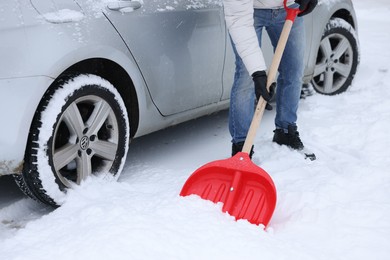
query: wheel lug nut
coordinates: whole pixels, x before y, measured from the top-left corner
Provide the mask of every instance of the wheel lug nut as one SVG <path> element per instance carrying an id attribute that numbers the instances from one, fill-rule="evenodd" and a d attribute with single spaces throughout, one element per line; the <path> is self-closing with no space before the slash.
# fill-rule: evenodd
<path id="1" fill-rule="evenodd" d="M 92 151 L 89 147 L 86 151 L 89 156 L 92 152 Z"/>

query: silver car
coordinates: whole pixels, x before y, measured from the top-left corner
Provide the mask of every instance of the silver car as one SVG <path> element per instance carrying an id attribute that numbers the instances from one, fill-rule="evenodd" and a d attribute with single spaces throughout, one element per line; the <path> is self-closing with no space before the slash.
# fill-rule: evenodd
<path id="1" fill-rule="evenodd" d="M 17 183 L 25 194 L 44 203 L 56 206 L 63 202 L 66 190 L 93 174 L 104 173 L 118 177 L 123 167 L 131 139 L 176 124 L 220 110 L 228 108 L 234 69 L 234 59 L 228 34 L 226 30 L 221 0 L 166 0 L 162 1 L 110 0 L 16 0 L 1 2 L 0 7 L 0 120 L 2 126 L 0 132 L 0 175 L 13 174 Z M 305 17 L 307 36 L 306 68 L 303 82 L 312 84 L 315 90 L 321 93 L 331 95 L 343 92 L 351 85 L 359 60 L 356 16 L 350 0 L 321 1 L 313 13 Z M 265 38 L 263 47 L 268 61 L 273 57 L 269 41 Z"/>

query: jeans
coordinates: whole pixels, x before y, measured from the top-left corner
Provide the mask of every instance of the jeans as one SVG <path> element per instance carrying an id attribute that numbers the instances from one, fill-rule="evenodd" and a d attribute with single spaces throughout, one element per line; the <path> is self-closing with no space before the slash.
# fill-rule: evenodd
<path id="1" fill-rule="evenodd" d="M 295 125 L 297 120 L 297 111 L 300 98 L 304 66 L 305 36 L 305 31 L 303 18 L 297 17 L 294 23 L 287 42 L 278 71 L 276 98 L 276 110 L 275 125 L 277 129 L 283 129 L 287 132 L 288 125 Z M 232 142 L 237 143 L 245 140 L 254 113 L 256 100 L 253 81 L 232 43 L 236 59 L 236 67 L 231 95 L 229 115 L 229 130 L 232 137 Z M 265 28 L 275 49 L 285 21 L 286 13 L 284 9 L 254 9 L 254 24 L 260 47 L 263 29 Z"/>

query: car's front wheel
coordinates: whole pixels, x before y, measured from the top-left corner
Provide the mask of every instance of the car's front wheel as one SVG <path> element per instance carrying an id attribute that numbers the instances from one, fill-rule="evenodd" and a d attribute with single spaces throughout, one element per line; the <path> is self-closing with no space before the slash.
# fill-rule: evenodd
<path id="1" fill-rule="evenodd" d="M 96 174 L 109 174 L 118 177 L 124 165 L 128 148 L 129 136 L 129 123 L 125 105 L 116 89 L 107 81 L 95 75 L 79 75 L 58 80 L 51 89 L 44 96 L 34 117 L 27 146 L 23 174 L 16 177 L 19 185 L 29 196 L 51 205 L 56 206 L 63 203 L 66 190 L 74 185 L 79 184 L 89 176 Z"/>
<path id="2" fill-rule="evenodd" d="M 315 90 L 320 93 L 328 95 L 334 95 L 346 91 L 351 84 L 356 72 L 359 61 L 359 47 L 357 34 L 352 26 L 344 20 L 339 18 L 332 18 L 329 22 L 326 27 L 318 50 L 316 63 L 313 78 L 311 82 Z"/>

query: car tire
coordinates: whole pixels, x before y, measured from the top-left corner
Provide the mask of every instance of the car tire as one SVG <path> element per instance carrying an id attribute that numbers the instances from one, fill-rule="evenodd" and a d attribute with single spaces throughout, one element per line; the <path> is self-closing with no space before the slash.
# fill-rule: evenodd
<path id="1" fill-rule="evenodd" d="M 332 18 L 326 26 L 319 46 L 313 78 L 311 82 L 315 90 L 321 94 L 330 95 L 338 94 L 346 91 L 351 84 L 356 73 L 360 55 L 358 39 L 357 34 L 352 25 L 340 18 Z"/>
<path id="2" fill-rule="evenodd" d="M 90 74 L 64 77 L 56 81 L 52 87 L 45 94 L 34 116 L 27 145 L 23 173 L 15 176 L 17 184 L 25 194 L 46 204 L 57 206 L 61 205 L 65 200 L 66 190 L 79 184 L 91 175 L 109 175 L 118 178 L 123 168 L 128 150 L 130 128 L 126 108 L 120 95 L 111 83 L 97 76 Z"/>

